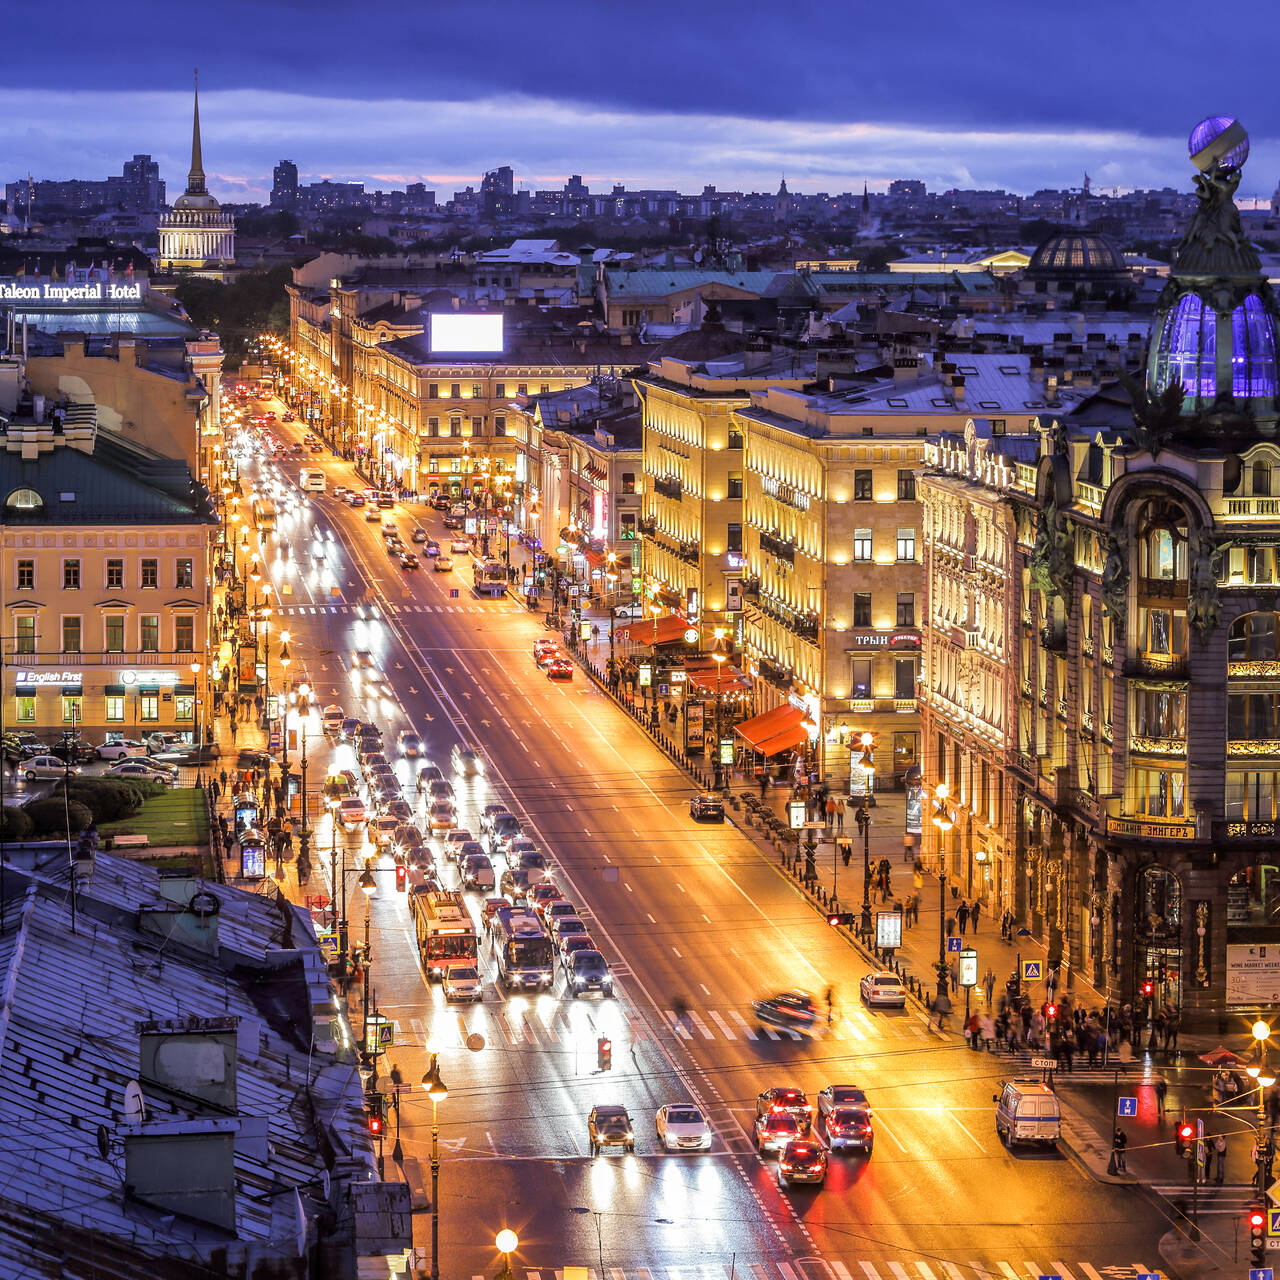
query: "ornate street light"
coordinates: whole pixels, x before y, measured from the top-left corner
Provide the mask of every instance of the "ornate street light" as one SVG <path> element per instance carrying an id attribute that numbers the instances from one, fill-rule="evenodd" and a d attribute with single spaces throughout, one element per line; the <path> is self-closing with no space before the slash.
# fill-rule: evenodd
<path id="1" fill-rule="evenodd" d="M 438 1189 L 439 1167 L 438 1142 L 438 1104 L 448 1098 L 448 1091 L 440 1075 L 437 1055 L 433 1052 L 429 1067 L 421 1082 L 431 1101 L 433 1110 L 431 1158 L 431 1257 L 430 1280 L 439 1280 L 438 1255 L 438 1214 L 439 1196 Z"/>

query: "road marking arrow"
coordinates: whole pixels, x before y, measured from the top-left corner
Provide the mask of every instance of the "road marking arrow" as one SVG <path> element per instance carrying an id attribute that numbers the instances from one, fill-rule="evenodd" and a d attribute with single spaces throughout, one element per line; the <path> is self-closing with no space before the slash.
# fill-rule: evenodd
<path id="1" fill-rule="evenodd" d="M 412 685 L 408 687 L 407 692 L 411 695 L 417 695 L 419 691 Z"/>

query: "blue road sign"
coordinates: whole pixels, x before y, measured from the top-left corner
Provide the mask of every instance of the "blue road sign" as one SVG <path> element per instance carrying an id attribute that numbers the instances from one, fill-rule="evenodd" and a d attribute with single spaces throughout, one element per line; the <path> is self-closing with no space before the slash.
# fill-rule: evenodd
<path id="1" fill-rule="evenodd" d="M 1042 962 L 1039 960 L 1023 960 L 1023 979 L 1027 981 L 1036 980 L 1041 980 L 1042 976 Z"/>
<path id="2" fill-rule="evenodd" d="M 459 588 L 451 588 L 449 594 L 451 598 L 459 598 Z"/>
<path id="3" fill-rule="evenodd" d="M 956 935 L 948 935 L 946 941 L 946 949 L 948 953 L 959 953 L 963 948 L 963 941 L 961 937 Z"/>
<path id="4" fill-rule="evenodd" d="M 1037 1280 L 1062 1280 L 1061 1276 L 1057 1275 L 1040 1275 Z"/>
<path id="5" fill-rule="evenodd" d="M 1137 1273 L 1134 1280 L 1164 1280 L 1161 1273 Z"/>
<path id="6" fill-rule="evenodd" d="M 1280 1209 L 1275 1209 L 1268 1207 L 1267 1211 L 1268 1215 L 1268 1235 L 1275 1236 L 1280 1234 Z"/>
<path id="7" fill-rule="evenodd" d="M 1273 1268 L 1261 1268 L 1257 1269 L 1250 1269 L 1249 1274 L 1249 1280 L 1273 1280 Z M 1138 1275 L 1137 1280 L 1144 1280 L 1144 1277 Z"/>
<path id="8" fill-rule="evenodd" d="M 1136 1117 L 1138 1113 L 1137 1102 L 1137 1097 L 1120 1097 L 1118 1100 L 1117 1111 L 1117 1115 L 1123 1117 Z"/>

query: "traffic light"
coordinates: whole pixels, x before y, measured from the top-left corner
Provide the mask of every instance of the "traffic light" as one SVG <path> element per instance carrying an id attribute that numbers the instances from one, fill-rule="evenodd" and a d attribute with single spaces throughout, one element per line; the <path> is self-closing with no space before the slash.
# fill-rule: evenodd
<path id="1" fill-rule="evenodd" d="M 366 1101 L 369 1114 L 368 1125 L 370 1135 L 374 1137 L 381 1137 L 383 1133 L 384 1117 L 384 1099 L 382 1094 L 374 1092 L 366 1095 Z"/>
<path id="2" fill-rule="evenodd" d="M 599 1071 L 607 1071 L 611 1069 L 612 1061 L 612 1047 L 610 1038 L 601 1036 L 597 1040 L 597 1067 Z"/>
<path id="3" fill-rule="evenodd" d="M 1051 1021 L 1056 1020 L 1058 1010 L 1055 1004 L 1050 1003 L 1046 1007 L 1046 1018 Z"/>
<path id="4" fill-rule="evenodd" d="M 1176 1134 L 1176 1151 L 1178 1155 L 1185 1158 L 1190 1156 L 1194 1134 L 1194 1128 L 1190 1123 L 1184 1121 L 1178 1127 Z"/>
<path id="5" fill-rule="evenodd" d="M 847 912 L 833 912 L 828 914 L 826 918 L 828 925 L 834 928 L 839 926 L 852 927 L 855 921 L 855 913 L 851 911 Z"/>
<path id="6" fill-rule="evenodd" d="M 1154 984 L 1150 981 L 1146 981 L 1142 984 L 1141 991 L 1143 998 L 1151 998 L 1154 993 Z"/>
<path id="7" fill-rule="evenodd" d="M 403 864 L 397 864 L 395 868 L 396 889 L 400 892 L 407 892 L 407 867 Z"/>
<path id="8" fill-rule="evenodd" d="M 1266 1214 L 1263 1209 L 1255 1206 L 1248 1211 L 1248 1223 L 1250 1238 L 1251 1257 L 1255 1266 L 1260 1266 L 1265 1262 L 1266 1246 L 1265 1232 L 1266 1224 Z"/>

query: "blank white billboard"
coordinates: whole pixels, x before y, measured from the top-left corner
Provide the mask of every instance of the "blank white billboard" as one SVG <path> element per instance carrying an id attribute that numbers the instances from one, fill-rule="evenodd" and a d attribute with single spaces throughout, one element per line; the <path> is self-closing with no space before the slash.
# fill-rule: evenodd
<path id="1" fill-rule="evenodd" d="M 504 350 L 503 333 L 503 316 L 499 314 L 473 314 L 442 313 L 431 315 L 431 335 L 430 346 L 433 353 L 500 353 Z"/>

